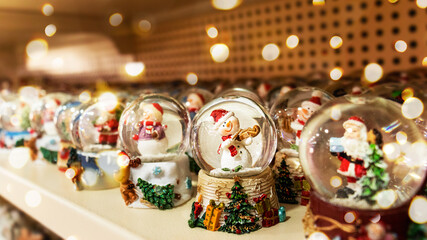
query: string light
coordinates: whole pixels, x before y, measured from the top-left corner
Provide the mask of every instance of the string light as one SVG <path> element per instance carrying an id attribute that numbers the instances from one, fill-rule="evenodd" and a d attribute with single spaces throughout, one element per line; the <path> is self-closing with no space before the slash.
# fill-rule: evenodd
<path id="1" fill-rule="evenodd" d="M 427 8 L 427 0 L 417 0 L 416 3 L 416 4 L 419 8 L 423 9 Z"/>
<path id="2" fill-rule="evenodd" d="M 211 3 L 214 8 L 221 10 L 230 10 L 235 8 L 241 4 L 242 0 L 212 0 Z"/>
<path id="3" fill-rule="evenodd" d="M 286 44 L 288 48 L 293 49 L 297 47 L 299 43 L 299 39 L 296 35 L 292 35 L 288 37 L 286 41 Z"/>
<path id="4" fill-rule="evenodd" d="M 43 39 L 37 39 L 30 41 L 26 46 L 26 52 L 28 57 L 32 59 L 40 59 L 46 55 L 48 50 L 48 43 Z"/>
<path id="5" fill-rule="evenodd" d="M 325 0 L 313 0 L 313 5 L 316 6 L 321 6 L 325 5 Z"/>
<path id="6" fill-rule="evenodd" d="M 212 26 L 211 26 L 206 29 L 207 35 L 211 38 L 216 38 L 218 35 L 218 31 L 216 27 Z"/>
<path id="7" fill-rule="evenodd" d="M 264 59 L 264 60 L 269 61 L 273 61 L 277 59 L 278 58 L 280 54 L 280 50 L 278 46 L 277 45 L 273 43 L 268 43 L 270 44 L 265 45 L 262 51 L 262 55 Z"/>
<path id="8" fill-rule="evenodd" d="M 338 81 L 343 75 L 343 69 L 339 67 L 337 67 L 333 68 L 330 72 L 330 78 L 335 81 Z"/>
<path id="9" fill-rule="evenodd" d="M 198 81 L 198 77 L 197 74 L 196 74 L 192 72 L 191 72 L 189 73 L 188 73 L 186 77 L 186 81 L 191 85 L 196 85 Z"/>
<path id="10" fill-rule="evenodd" d="M 364 70 L 364 76 L 367 81 L 371 83 L 378 82 L 376 81 L 380 80 L 383 75 L 383 70 L 381 66 L 379 64 L 375 63 L 371 63 L 367 65 Z"/>
<path id="11" fill-rule="evenodd" d="M 220 63 L 225 62 L 228 58 L 229 54 L 229 50 L 228 46 L 222 43 L 217 43 L 219 44 L 214 44 L 210 49 L 211 56 L 214 61 Z"/>
<path id="12" fill-rule="evenodd" d="M 422 114 L 424 109 L 423 102 L 419 99 L 415 97 L 411 97 L 407 99 L 406 99 L 402 105 L 401 111 L 403 116 L 408 119 L 413 119 L 417 118 Z"/>
<path id="13" fill-rule="evenodd" d="M 41 10 L 43 14 L 43 15 L 48 16 L 49 16 L 53 15 L 54 11 L 54 7 L 51 4 L 47 3 L 42 6 L 42 10 Z"/>
<path id="14" fill-rule="evenodd" d="M 119 13 L 115 13 L 113 14 L 109 17 L 109 21 L 110 25 L 115 27 L 119 26 L 122 22 L 123 20 L 123 16 Z"/>
<path id="15" fill-rule="evenodd" d="M 427 66 L 427 57 L 424 57 L 422 61 L 422 66 Z"/>
<path id="16" fill-rule="evenodd" d="M 139 21 L 138 25 L 139 29 L 143 32 L 148 32 L 150 31 L 152 26 L 150 22 L 149 21 L 144 19 L 144 20 Z"/>
<path id="17" fill-rule="evenodd" d="M 343 41 L 341 37 L 337 36 L 333 36 L 330 40 L 330 45 L 333 49 L 337 49 L 341 47 L 343 43 Z"/>
<path id="18" fill-rule="evenodd" d="M 50 24 L 46 26 L 45 29 L 45 35 L 49 37 L 51 37 L 56 33 L 57 29 L 55 25 L 54 24 Z"/>
<path id="19" fill-rule="evenodd" d="M 145 67 L 145 65 L 141 62 L 130 62 L 125 65 L 125 70 L 128 75 L 134 77 L 139 75 L 144 71 Z"/>
<path id="20" fill-rule="evenodd" d="M 399 41 L 396 41 L 394 46 L 396 51 L 402 53 L 406 51 L 407 49 L 407 44 L 406 42 L 402 40 L 397 40 Z"/>

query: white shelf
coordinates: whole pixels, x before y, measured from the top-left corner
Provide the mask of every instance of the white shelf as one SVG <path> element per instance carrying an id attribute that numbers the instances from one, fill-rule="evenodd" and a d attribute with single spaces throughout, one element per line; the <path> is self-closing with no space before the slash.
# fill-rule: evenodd
<path id="1" fill-rule="evenodd" d="M 63 238 L 74 236 L 79 240 L 108 239 L 153 239 L 157 240 L 166 239 L 236 239 L 236 235 L 219 232 L 212 232 L 198 228 L 191 229 L 187 224 L 193 199 L 183 205 L 170 210 L 163 211 L 155 209 L 130 209 L 125 206 L 118 189 L 114 189 L 98 191 L 75 191 L 72 184 L 54 165 L 29 163 L 21 169 L 13 169 L 5 158 L 5 153 L 0 158 L 0 195 L 53 231 Z M 238 239 L 270 239 L 279 237 L 293 240 L 304 239 L 303 229 L 301 221 L 306 208 L 302 206 L 292 205 L 286 205 L 287 214 L 290 218 L 285 222 L 270 228 L 263 228 L 250 234 L 241 235 Z M 35 207 L 29 207 L 24 199 L 29 190 L 36 190 L 42 198 L 40 204 Z"/>

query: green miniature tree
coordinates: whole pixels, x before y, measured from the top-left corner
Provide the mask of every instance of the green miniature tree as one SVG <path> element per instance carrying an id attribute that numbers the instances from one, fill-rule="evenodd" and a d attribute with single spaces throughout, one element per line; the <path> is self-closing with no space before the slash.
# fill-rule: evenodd
<path id="1" fill-rule="evenodd" d="M 371 143 L 369 149 L 366 160 L 365 158 L 366 175 L 362 177 L 359 181 L 362 187 L 360 199 L 366 200 L 369 204 L 373 205 L 376 201 L 375 197 L 378 192 L 387 188 L 390 179 L 388 174 L 386 171 L 387 165 L 383 159 L 383 152 L 379 148 L 377 144 Z"/>
<path id="2" fill-rule="evenodd" d="M 162 210 L 166 209 L 170 209 L 173 208 L 173 200 L 175 196 L 174 191 L 174 185 L 169 184 L 165 186 L 155 185 L 148 182 L 139 178 L 138 177 L 138 181 L 137 185 L 141 190 L 144 195 L 144 199 L 151 203 L 157 207 Z"/>
<path id="3" fill-rule="evenodd" d="M 243 192 L 243 188 L 237 179 L 232 189 L 232 193 L 227 193 L 226 195 L 231 201 L 227 207 L 225 207 L 224 212 L 229 213 L 229 214 L 225 216 L 225 224 L 220 227 L 219 231 L 238 234 L 245 233 L 249 233 L 257 230 L 261 227 L 257 224 L 258 218 L 249 212 L 255 208 L 247 201 L 248 195 Z"/>
<path id="4" fill-rule="evenodd" d="M 287 165 L 285 160 L 281 160 L 280 168 L 278 168 L 278 174 L 276 178 L 276 185 L 275 183 L 276 190 L 278 197 L 280 203 L 284 203 L 297 204 L 298 202 L 296 199 L 297 195 L 294 191 L 293 186 L 295 185 L 294 184 L 290 176 L 290 172 L 288 168 L 289 166 Z"/>

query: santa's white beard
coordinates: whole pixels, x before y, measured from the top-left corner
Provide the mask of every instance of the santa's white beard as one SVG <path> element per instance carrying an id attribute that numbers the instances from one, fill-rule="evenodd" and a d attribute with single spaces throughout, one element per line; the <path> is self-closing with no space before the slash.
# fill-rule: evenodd
<path id="1" fill-rule="evenodd" d="M 343 139 L 342 143 L 344 148 L 344 152 L 349 156 L 353 158 L 356 158 L 363 159 L 366 155 L 369 148 L 369 144 L 365 141 L 357 139 L 352 139 L 345 137 L 343 137 Z"/>

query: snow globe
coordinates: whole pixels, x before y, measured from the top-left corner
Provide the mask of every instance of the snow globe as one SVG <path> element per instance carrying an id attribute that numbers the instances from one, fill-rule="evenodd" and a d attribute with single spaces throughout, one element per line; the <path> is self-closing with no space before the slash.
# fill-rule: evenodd
<path id="1" fill-rule="evenodd" d="M 276 129 L 272 120 L 263 107 L 257 102 L 247 97 L 228 95 L 214 100 L 204 106 L 195 117 L 191 134 L 191 140 L 193 153 L 197 162 L 202 169 L 199 173 L 197 192 L 197 200 L 193 203 L 189 223 L 189 227 L 201 227 L 213 231 L 222 231 L 236 234 L 249 233 L 263 227 L 273 226 L 279 222 L 279 205 L 275 190 L 273 174 L 269 166 L 275 153 L 277 141 Z"/>
<path id="2" fill-rule="evenodd" d="M 54 120 L 55 114 L 58 108 L 65 102 L 71 99 L 71 96 L 63 93 L 50 93 L 43 97 L 32 106 L 29 116 L 30 120 L 31 129 L 37 133 L 37 138 L 35 144 L 37 151 L 38 159 L 44 159 L 50 163 L 57 164 L 58 154 L 60 147 L 60 138 L 58 134 Z"/>
<path id="3" fill-rule="evenodd" d="M 231 88 L 224 91 L 217 95 L 216 97 L 238 96 L 240 96 L 248 98 L 263 106 L 264 105 L 264 101 L 255 93 L 245 88 L 235 87 L 236 88 Z"/>
<path id="4" fill-rule="evenodd" d="M 427 158 L 427 145 L 413 121 L 406 118 L 397 104 L 392 104 L 387 100 L 379 97 L 359 96 L 345 96 L 328 102 L 311 117 L 301 134 L 300 150 L 299 154 L 305 175 L 312 186 L 310 205 L 303 220 L 306 233 L 309 237 L 326 236 L 330 239 L 406 239 L 409 222 L 408 209 L 410 200 L 420 189 L 425 179 Z"/>
<path id="5" fill-rule="evenodd" d="M 285 95 L 286 93 L 295 88 L 293 85 L 289 84 L 290 85 L 280 85 L 273 88 L 269 93 L 267 97 L 268 101 L 268 107 L 271 108 L 275 101 L 279 98 Z"/>
<path id="6" fill-rule="evenodd" d="M 3 103 L 0 108 L 1 122 L 4 129 L 2 139 L 2 144 L 5 149 L 9 150 L 15 147 L 19 147 L 24 146 L 24 143 L 30 140 L 32 136 L 29 131 L 30 127 L 29 115 L 30 111 L 30 106 L 26 103 L 22 101 L 17 98 L 9 100 Z"/>
<path id="7" fill-rule="evenodd" d="M 319 89 L 310 87 L 300 87 L 292 90 L 277 99 L 271 108 L 270 113 L 275 123 L 279 140 L 278 143 L 278 151 L 275 156 L 274 166 L 273 168 L 276 178 L 276 189 L 278 192 L 279 201 L 283 203 L 295 203 L 299 202 L 303 205 L 307 205 L 309 201 L 310 191 L 310 186 L 303 173 L 298 155 L 298 147 L 301 137 L 301 133 L 307 121 L 311 116 L 314 113 L 322 107 L 322 105 L 334 98 L 329 94 Z"/>
<path id="8" fill-rule="evenodd" d="M 197 113 L 207 102 L 211 101 L 213 97 L 212 93 L 204 89 L 198 88 L 191 88 L 186 91 L 183 92 L 178 98 L 179 101 L 184 104 L 184 105 L 187 109 L 189 112 L 191 119 L 195 118 L 194 117 Z"/>
<path id="9" fill-rule="evenodd" d="M 123 110 L 123 106 L 112 92 L 105 92 L 99 96 L 96 102 L 87 107 L 79 117 L 78 114 L 71 115 L 70 122 L 71 122 L 76 120 L 71 118 L 78 116 L 78 135 L 82 149 L 76 153 L 79 165 L 73 164 L 73 159 L 70 160 L 69 167 L 65 173 L 67 178 L 71 179 L 75 185 L 77 190 L 97 190 L 113 188 L 119 185 L 114 178 L 114 173 L 119 170 L 119 166 L 117 162 L 117 156 L 120 146 L 120 142 L 118 138 L 118 125 L 121 114 Z M 71 131 L 70 123 L 66 127 Z"/>
<path id="10" fill-rule="evenodd" d="M 342 79 L 338 81 L 334 81 L 334 82 L 325 87 L 325 91 L 331 94 L 335 97 L 340 97 L 348 94 L 355 95 L 359 95 L 366 92 L 368 90 L 367 89 L 363 87 L 361 83 L 355 80 L 355 79 L 350 78 L 348 79 Z"/>
<path id="11" fill-rule="evenodd" d="M 125 204 L 132 208 L 148 208 L 169 209 L 182 204 L 189 200 L 192 194 L 192 182 L 188 157 L 183 153 L 187 151 L 191 121 L 188 112 L 185 107 L 173 98 L 160 94 L 142 95 L 126 107 L 120 120 L 119 129 L 119 135 L 123 145 L 123 151 L 119 153 L 118 161 L 121 168 L 115 175 L 116 180 L 120 183 L 120 191 Z"/>
<path id="12" fill-rule="evenodd" d="M 71 117 L 74 112 L 76 112 L 81 103 L 80 101 L 71 100 L 66 102 L 59 107 L 56 111 L 54 119 L 54 123 L 56 128 L 56 132 L 60 139 L 58 152 L 57 157 L 57 165 L 60 171 L 65 171 L 67 168 L 67 163 L 70 157 L 70 153 L 72 145 L 71 144 L 71 133 L 68 128 L 68 124 L 70 124 Z"/>

